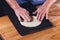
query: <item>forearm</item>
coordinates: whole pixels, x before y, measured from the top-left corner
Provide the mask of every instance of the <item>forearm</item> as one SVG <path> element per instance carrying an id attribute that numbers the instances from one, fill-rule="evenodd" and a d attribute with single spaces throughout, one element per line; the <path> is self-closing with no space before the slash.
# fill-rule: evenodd
<path id="1" fill-rule="evenodd" d="M 58 0 L 47 0 L 46 3 L 50 5 L 51 5 L 57 1 Z"/>
<path id="2" fill-rule="evenodd" d="M 21 8 L 19 5 L 16 1 L 17 0 L 6 0 L 6 1 L 10 6 L 13 10 L 15 10 Z"/>
<path id="3" fill-rule="evenodd" d="M 42 5 L 47 5 L 49 7 L 58 0 L 46 0 L 46 2 Z"/>

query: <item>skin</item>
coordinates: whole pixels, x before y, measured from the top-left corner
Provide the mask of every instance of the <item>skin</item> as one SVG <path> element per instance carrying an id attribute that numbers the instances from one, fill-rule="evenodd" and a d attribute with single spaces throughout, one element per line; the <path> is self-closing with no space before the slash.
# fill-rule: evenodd
<path id="1" fill-rule="evenodd" d="M 21 21 L 21 17 L 20 19 L 21 16 L 24 20 L 25 21 L 31 21 L 31 17 L 29 15 L 29 11 L 28 11 L 25 9 L 19 6 L 17 2 L 15 1 L 17 0 L 6 0 L 6 1 L 11 7 L 15 12 L 16 16 L 17 16 L 19 21 Z M 33 14 L 37 14 L 36 18 L 38 22 L 39 21 L 42 21 L 45 15 L 47 20 L 48 18 L 48 10 L 53 3 L 57 1 L 55 0 L 46 0 L 46 1 L 42 6 L 38 7 L 36 11 L 34 12 L 33 13 Z"/>
<path id="2" fill-rule="evenodd" d="M 25 9 L 19 6 L 17 2 L 15 1 L 17 0 L 6 0 L 6 1 L 11 7 L 15 12 L 16 16 L 17 16 L 19 21 L 21 21 L 21 17 L 20 19 L 21 16 L 24 20 L 25 21 L 30 21 L 31 19 L 30 15 L 29 17 L 29 12 Z"/>
<path id="3" fill-rule="evenodd" d="M 42 21 L 45 15 L 47 20 L 48 18 L 48 10 L 51 6 L 52 4 L 56 2 L 56 0 L 46 0 L 46 1 L 42 6 L 38 7 L 36 11 L 34 12 L 33 13 L 33 14 L 37 14 L 36 19 L 37 17 L 37 21 Z"/>

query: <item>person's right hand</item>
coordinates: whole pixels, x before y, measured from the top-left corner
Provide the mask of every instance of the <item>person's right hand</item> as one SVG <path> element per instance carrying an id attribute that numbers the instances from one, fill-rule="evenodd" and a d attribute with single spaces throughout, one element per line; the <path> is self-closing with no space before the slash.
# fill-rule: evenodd
<path id="1" fill-rule="evenodd" d="M 19 21 L 21 21 L 21 18 L 19 17 L 22 17 L 24 21 L 30 21 L 31 19 L 30 15 L 29 17 L 29 13 L 26 9 L 22 8 L 18 8 L 20 9 L 15 9 L 15 13 L 18 18 Z"/>

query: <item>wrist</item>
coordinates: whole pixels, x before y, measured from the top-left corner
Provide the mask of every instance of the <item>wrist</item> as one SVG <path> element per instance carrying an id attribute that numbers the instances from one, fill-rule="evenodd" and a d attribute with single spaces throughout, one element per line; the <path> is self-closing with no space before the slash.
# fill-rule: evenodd
<path id="1" fill-rule="evenodd" d="M 15 11 L 19 11 L 17 10 L 21 9 L 21 7 L 19 7 L 12 9 Z"/>

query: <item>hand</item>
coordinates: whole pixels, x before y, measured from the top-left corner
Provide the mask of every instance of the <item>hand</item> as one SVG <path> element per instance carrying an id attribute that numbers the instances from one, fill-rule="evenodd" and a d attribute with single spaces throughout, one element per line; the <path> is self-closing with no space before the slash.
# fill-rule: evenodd
<path id="1" fill-rule="evenodd" d="M 30 15 L 29 17 L 29 12 L 25 9 L 23 8 L 19 8 L 21 9 L 16 9 L 15 12 L 16 16 L 17 16 L 19 21 L 21 21 L 21 18 L 19 17 L 22 17 L 24 21 L 30 21 L 31 19 Z"/>
<path id="2" fill-rule="evenodd" d="M 37 17 L 37 21 L 42 21 L 46 15 L 46 19 L 48 19 L 48 6 L 44 5 L 43 5 L 37 9 L 33 14 L 37 14 L 36 19 Z"/>
<path id="3" fill-rule="evenodd" d="M 32 14 L 37 14 L 37 20 L 40 21 L 41 20 L 42 21 L 45 15 L 47 20 L 48 18 L 48 10 L 51 6 L 51 5 L 57 1 L 58 0 L 45 0 L 47 1 Z"/>

